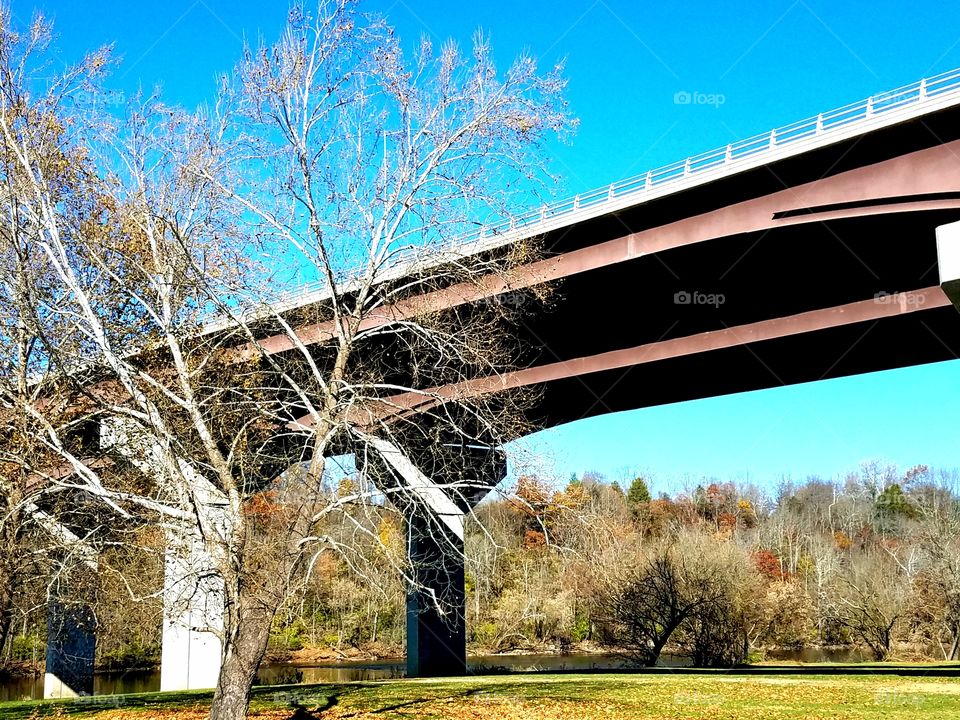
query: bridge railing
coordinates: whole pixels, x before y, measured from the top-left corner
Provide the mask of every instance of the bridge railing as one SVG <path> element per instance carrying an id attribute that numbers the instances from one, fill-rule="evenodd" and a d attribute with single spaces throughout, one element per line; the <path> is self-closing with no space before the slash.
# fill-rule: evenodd
<path id="1" fill-rule="evenodd" d="M 949 93 L 960 95 L 960 69 L 956 69 L 835 109 L 708 151 L 542 207 L 523 214 L 511 220 L 482 228 L 479 236 L 497 235 L 531 226 L 616 199 L 634 198 L 641 201 L 643 196 L 672 183 L 749 158 L 780 149 L 799 141 L 834 134 L 841 130 L 849 130 L 857 124 L 867 124 L 875 118 Z"/>
<path id="2" fill-rule="evenodd" d="M 915 111 L 920 104 L 960 99 L 960 69 L 954 69 L 778 128 L 641 173 L 614 183 L 545 205 L 496 224 L 482 226 L 477 233 L 458 238 L 450 248 L 486 247 L 491 241 L 544 231 L 563 225 L 563 220 L 575 221 L 580 216 L 594 216 L 602 213 L 604 204 L 612 210 L 643 202 L 648 196 L 665 194 L 671 188 L 705 179 L 709 174 L 725 172 L 760 161 L 766 155 L 772 156 L 787 148 L 818 140 L 826 141 L 861 127 L 866 130 L 880 118 L 886 121 Z M 283 299 L 290 302 L 296 296 L 318 291 L 319 285 L 311 284 L 284 294 Z"/>

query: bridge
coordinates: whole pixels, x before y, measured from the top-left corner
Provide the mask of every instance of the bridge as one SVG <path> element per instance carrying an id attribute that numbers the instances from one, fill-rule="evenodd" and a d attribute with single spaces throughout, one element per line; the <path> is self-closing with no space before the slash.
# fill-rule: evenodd
<path id="1" fill-rule="evenodd" d="M 555 309 L 528 317 L 517 332 L 525 350 L 524 367 L 506 375 L 474 378 L 452 385 L 388 398 L 391 406 L 418 411 L 431 403 L 533 385 L 542 391 L 529 419 L 541 429 L 604 413 L 960 358 L 960 70 L 924 80 L 536 210 L 503 225 L 485 228 L 459 251 L 482 253 L 532 236 L 543 237 L 544 257 L 481 285 L 435 291 L 416 304 L 398 304 L 365 322 L 386 324 L 425 306 L 439 309 L 484 301 L 523 303 L 528 288 L 557 281 Z M 462 516 L 481 494 L 466 503 L 443 492 L 444 478 L 429 478 L 420 468 L 398 462 L 392 469 L 421 491 L 426 506 L 445 519 L 447 538 L 417 534 L 418 518 L 411 516 L 410 558 L 421 567 L 420 585 L 408 598 L 408 672 L 411 676 L 465 673 L 463 559 L 442 550 L 442 543 L 462 547 Z M 217 615 L 216 587 L 197 592 L 192 606 L 168 614 L 164 625 L 162 689 L 212 687 L 219 667 L 219 643 L 195 618 Z M 47 694 L 87 692 L 92 688 L 92 642 L 81 632 L 64 633 L 51 618 Z M 463 472 L 492 486 L 505 475 L 502 454 L 480 453 L 464 460 Z M 166 586 L 175 586 L 191 556 L 190 547 L 168 552 Z M 320 323 L 296 328 L 303 344 L 321 344 L 334 332 L 331 324 Z M 291 309 L 324 302 L 324 290 L 304 288 L 283 302 Z M 261 338 L 260 350 L 279 355 L 293 350 L 287 335 Z M 432 591 L 460 610 L 442 617 L 429 598 Z"/>

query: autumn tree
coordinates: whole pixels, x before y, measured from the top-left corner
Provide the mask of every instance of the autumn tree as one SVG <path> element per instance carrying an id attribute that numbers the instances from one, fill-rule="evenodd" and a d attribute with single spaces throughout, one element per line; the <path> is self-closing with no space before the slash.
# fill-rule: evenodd
<path id="1" fill-rule="evenodd" d="M 682 543 L 664 542 L 638 565 L 625 567 L 618 577 L 612 578 L 601 602 L 601 616 L 608 642 L 624 651 L 631 660 L 646 666 L 655 665 L 664 647 L 678 628 L 698 611 L 721 601 L 726 597 L 726 582 L 721 568 L 707 559 L 697 541 L 688 537 Z"/>
<path id="2" fill-rule="evenodd" d="M 13 28 L 10 8 L 0 9 L 0 191 L 3 197 L 3 217 L 0 227 L 0 467 L 0 648 L 4 648 L 10 631 L 14 602 L 35 580 L 54 588 L 57 570 L 49 567 L 50 558 L 61 558 L 60 572 L 66 574 L 68 563 L 89 558 L 68 546 L 78 537 L 50 513 L 72 503 L 47 492 L 38 469 L 49 470 L 63 465 L 58 451 L 50 446 L 49 430 L 82 423 L 82 413 L 63 400 L 70 392 L 56 376 L 61 369 L 43 349 L 44 343 L 54 336 L 62 345 L 77 348 L 78 338 L 69 332 L 69 322 L 57 314 L 55 307 L 62 292 L 39 250 L 44 228 L 38 217 L 44 205 L 33 182 L 38 174 L 44 177 L 43 197 L 67 214 L 92 199 L 76 191 L 84 153 L 74 145 L 78 133 L 57 110 L 84 86 L 102 76 L 106 54 L 94 51 L 76 66 L 67 69 L 38 96 L 31 93 L 43 80 L 34 56 L 48 46 L 52 38 L 48 22 L 38 13 L 27 27 Z"/>
<path id="3" fill-rule="evenodd" d="M 506 221 L 544 179 L 543 140 L 570 127 L 557 68 L 542 75 L 528 54 L 498 73 L 488 41 L 478 35 L 468 56 L 451 42 L 438 49 L 423 40 L 410 56 L 385 22 L 365 19 L 347 2 L 332 0 L 314 8 L 294 7 L 278 43 L 248 48 L 234 73 L 224 77 L 212 108 L 191 114 L 163 105 L 157 96 L 138 96 L 120 117 L 74 112 L 57 80 L 40 91 L 15 73 L 2 75 L 0 133 L 8 151 L 5 215 L 23 219 L 22 247 L 32 265 L 20 276 L 8 266 L 2 284 L 28 283 L 27 296 L 44 302 L 19 304 L 11 324 L 36 328 L 30 347 L 44 370 L 21 407 L 50 463 L 19 455 L 20 469 L 38 475 L 46 494 L 82 492 L 99 504 L 89 510 L 106 543 L 116 525 L 107 518 L 164 529 L 168 548 L 200 585 L 223 592 L 222 666 L 210 717 L 241 718 L 277 612 L 324 550 L 355 558 L 349 534 L 325 532 L 329 516 L 371 512 L 363 499 L 382 495 L 407 512 L 421 512 L 427 531 L 447 538 L 431 478 L 448 478 L 447 492 L 466 503 L 487 489 L 481 475 L 462 473 L 466 447 L 495 447 L 523 427 L 524 394 L 449 391 L 472 379 L 494 380 L 514 363 L 511 305 L 477 302 L 509 287 L 502 275 L 533 252 L 528 244 L 481 236 L 479 245 L 463 243 L 479 224 Z M 362 473 L 355 494 L 340 497 L 325 484 L 328 456 L 352 452 Z M 315 293 L 281 303 L 275 290 L 298 271 L 316 281 Z M 11 53 L 17 37 L 7 18 L 0 40 Z M 99 77 L 88 71 L 79 87 L 95 88 Z M 402 563 L 394 569 L 415 584 L 417 576 Z M 88 67 L 99 70 L 107 61 L 99 55 Z M 24 58 L 39 49 L 27 42 Z"/>

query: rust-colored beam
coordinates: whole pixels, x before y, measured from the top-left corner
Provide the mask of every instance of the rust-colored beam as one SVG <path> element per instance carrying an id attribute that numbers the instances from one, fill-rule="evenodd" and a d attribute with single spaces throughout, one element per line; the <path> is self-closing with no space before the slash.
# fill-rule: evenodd
<path id="1" fill-rule="evenodd" d="M 45 483 L 49 480 L 59 480 L 68 477 L 76 472 L 75 468 L 71 463 L 65 462 L 43 473 L 31 473 L 27 480 L 26 486 L 27 492 L 31 492 Z M 107 457 L 101 457 L 99 458 L 93 458 L 81 459 L 81 463 L 91 470 L 97 470 L 114 466 L 113 461 Z"/>
<path id="2" fill-rule="evenodd" d="M 472 284 L 464 283 L 382 307 L 363 319 L 360 325 L 361 330 L 373 329 L 425 312 L 446 309 L 641 257 L 693 244 L 751 232 L 765 231 L 787 226 L 874 215 L 944 209 L 960 209 L 960 141 L 954 141 L 793 187 L 653 228 L 620 237 L 523 266 L 501 275 L 489 275 Z M 328 321 L 296 327 L 297 336 L 307 345 L 327 341 L 334 337 L 335 323 Z M 257 345 L 269 355 L 293 349 L 294 343 L 285 333 L 263 338 Z M 255 345 L 244 345 L 240 351 L 243 357 L 261 352 Z"/>
<path id="3" fill-rule="evenodd" d="M 844 326 L 949 306 L 950 300 L 938 285 L 910 292 L 900 293 L 748 324 L 557 362 L 416 392 L 406 392 L 385 398 L 375 406 L 357 412 L 354 421 L 368 423 L 393 416 L 399 417 L 427 410 L 449 400 L 462 400 L 486 394 L 600 372 L 634 366 Z M 308 415 L 290 424 L 292 428 L 309 428 L 313 423 Z"/>

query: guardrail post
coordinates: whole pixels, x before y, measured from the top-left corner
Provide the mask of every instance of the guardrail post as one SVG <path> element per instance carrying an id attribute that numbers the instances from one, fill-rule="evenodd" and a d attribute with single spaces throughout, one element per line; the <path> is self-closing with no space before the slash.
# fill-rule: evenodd
<path id="1" fill-rule="evenodd" d="M 928 95 L 927 90 L 927 84 L 926 79 L 921 79 L 919 86 L 919 100 L 923 101 L 927 99 Z"/>
<path id="2" fill-rule="evenodd" d="M 869 117 L 873 116 L 874 112 L 874 100 L 871 95 L 867 100 L 866 107 L 866 112 L 865 117 L 869 118 Z"/>
<path id="3" fill-rule="evenodd" d="M 733 158 L 732 151 L 732 145 L 728 144 L 725 151 L 724 160 L 725 163 L 731 162 Z"/>
<path id="4" fill-rule="evenodd" d="M 689 158 L 685 160 L 684 164 L 684 168 L 683 172 L 684 176 L 686 176 L 690 175 L 691 171 L 690 166 L 690 160 Z"/>
<path id="5" fill-rule="evenodd" d="M 644 185 L 644 190 L 649 190 L 652 186 L 652 171 L 648 171 L 645 178 Z"/>
<path id="6" fill-rule="evenodd" d="M 770 148 L 774 148 L 776 145 L 776 129 L 772 130 L 771 131 L 769 145 Z"/>
<path id="7" fill-rule="evenodd" d="M 580 198 L 579 194 L 575 196 L 573 204 L 573 209 L 577 211 L 580 207 Z"/>
<path id="8" fill-rule="evenodd" d="M 611 183 L 608 190 L 608 199 L 613 199 L 615 195 L 615 187 L 613 183 Z"/>
<path id="9" fill-rule="evenodd" d="M 547 206 L 543 205 L 540 210 L 540 222 L 544 224 L 546 217 Z"/>
<path id="10" fill-rule="evenodd" d="M 821 113 L 817 115 L 815 129 L 815 135 L 821 135 L 824 129 L 823 118 L 823 114 Z"/>

